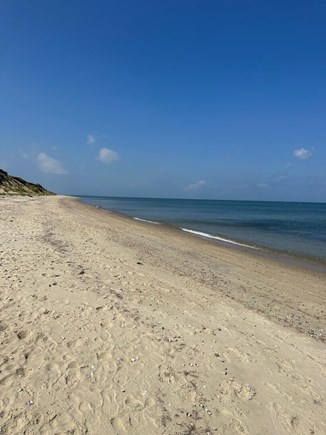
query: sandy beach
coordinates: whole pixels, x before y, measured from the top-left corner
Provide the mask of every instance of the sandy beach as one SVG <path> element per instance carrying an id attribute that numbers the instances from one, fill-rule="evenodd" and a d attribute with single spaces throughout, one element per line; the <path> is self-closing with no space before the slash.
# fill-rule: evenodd
<path id="1" fill-rule="evenodd" d="M 1 197 L 0 205 L 0 434 L 149 434 L 281 434 L 324 435 L 326 431 L 326 352 L 325 339 L 326 275 L 322 273 L 213 243 L 183 232 L 126 218 L 82 204 L 72 198 L 54 197 Z"/>

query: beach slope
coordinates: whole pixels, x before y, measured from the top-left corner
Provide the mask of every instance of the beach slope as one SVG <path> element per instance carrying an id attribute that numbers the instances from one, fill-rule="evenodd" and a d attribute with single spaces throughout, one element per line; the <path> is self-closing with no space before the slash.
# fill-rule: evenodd
<path id="1" fill-rule="evenodd" d="M 326 434 L 325 399 L 326 393 L 325 340 L 325 274 L 289 265 L 248 252 L 221 246 L 179 231 L 126 218 L 81 204 L 73 198 L 50 197 L 1 197 L 0 205 L 0 434 L 7 434 L 195 434 Z"/>

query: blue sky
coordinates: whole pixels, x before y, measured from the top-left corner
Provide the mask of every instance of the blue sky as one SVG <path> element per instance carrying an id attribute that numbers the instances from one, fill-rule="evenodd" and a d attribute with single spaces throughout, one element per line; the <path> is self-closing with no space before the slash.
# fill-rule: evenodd
<path id="1" fill-rule="evenodd" d="M 2 0 L 0 7 L 0 167 L 11 173 L 42 184 L 58 193 L 130 196 L 236 199 L 326 201 L 326 0 L 272 0 L 125 0 L 113 1 L 55 0 Z"/>

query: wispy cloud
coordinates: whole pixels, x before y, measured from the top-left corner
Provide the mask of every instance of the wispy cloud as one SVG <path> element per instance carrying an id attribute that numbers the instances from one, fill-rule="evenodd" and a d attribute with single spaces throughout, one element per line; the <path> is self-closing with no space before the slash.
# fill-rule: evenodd
<path id="1" fill-rule="evenodd" d="M 185 188 L 186 191 L 192 191 L 197 190 L 207 185 L 206 181 L 204 180 L 200 180 L 187 186 Z"/>
<path id="2" fill-rule="evenodd" d="M 257 187 L 261 189 L 265 189 L 277 185 L 281 185 L 285 183 L 290 180 L 290 177 L 288 173 L 283 171 L 275 174 L 272 174 L 257 182 Z"/>
<path id="3" fill-rule="evenodd" d="M 42 152 L 37 155 L 37 160 L 40 170 L 45 173 L 58 174 L 66 174 L 67 172 L 64 168 L 61 162 L 54 158 Z"/>
<path id="4" fill-rule="evenodd" d="M 99 160 L 104 163 L 108 164 L 119 159 L 118 153 L 110 149 L 106 148 L 101 148 L 98 155 L 98 160 Z"/>
<path id="5" fill-rule="evenodd" d="M 87 142 L 86 142 L 88 145 L 93 144 L 96 142 L 96 138 L 95 135 L 91 134 L 88 134 L 87 138 Z"/>
<path id="6" fill-rule="evenodd" d="M 29 154 L 22 149 L 19 149 L 18 151 L 21 158 L 26 160 L 29 159 Z"/>
<path id="7" fill-rule="evenodd" d="M 86 143 L 89 145 L 91 145 L 95 143 L 100 139 L 104 139 L 108 137 L 107 136 L 106 134 L 88 134 L 87 136 Z"/>
<path id="8" fill-rule="evenodd" d="M 311 158 L 313 149 L 300 148 L 295 150 L 294 149 L 293 155 L 297 158 L 301 160 L 307 160 Z"/>
<path id="9" fill-rule="evenodd" d="M 286 174 L 278 174 L 280 175 L 276 175 L 274 178 L 275 183 L 276 182 L 280 182 L 288 179 L 290 177 Z"/>

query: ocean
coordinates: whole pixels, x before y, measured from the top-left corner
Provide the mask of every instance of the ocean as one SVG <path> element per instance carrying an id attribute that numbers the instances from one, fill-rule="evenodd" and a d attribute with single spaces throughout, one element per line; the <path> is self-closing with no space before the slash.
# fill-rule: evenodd
<path id="1" fill-rule="evenodd" d="M 224 243 L 243 246 L 301 258 L 326 264 L 326 203 L 273 202 L 263 201 L 241 201 L 207 200 L 138 198 L 80 196 L 80 201 L 105 209 L 123 214 L 146 222 L 150 225 L 168 224 L 198 236 L 218 240 Z"/>

